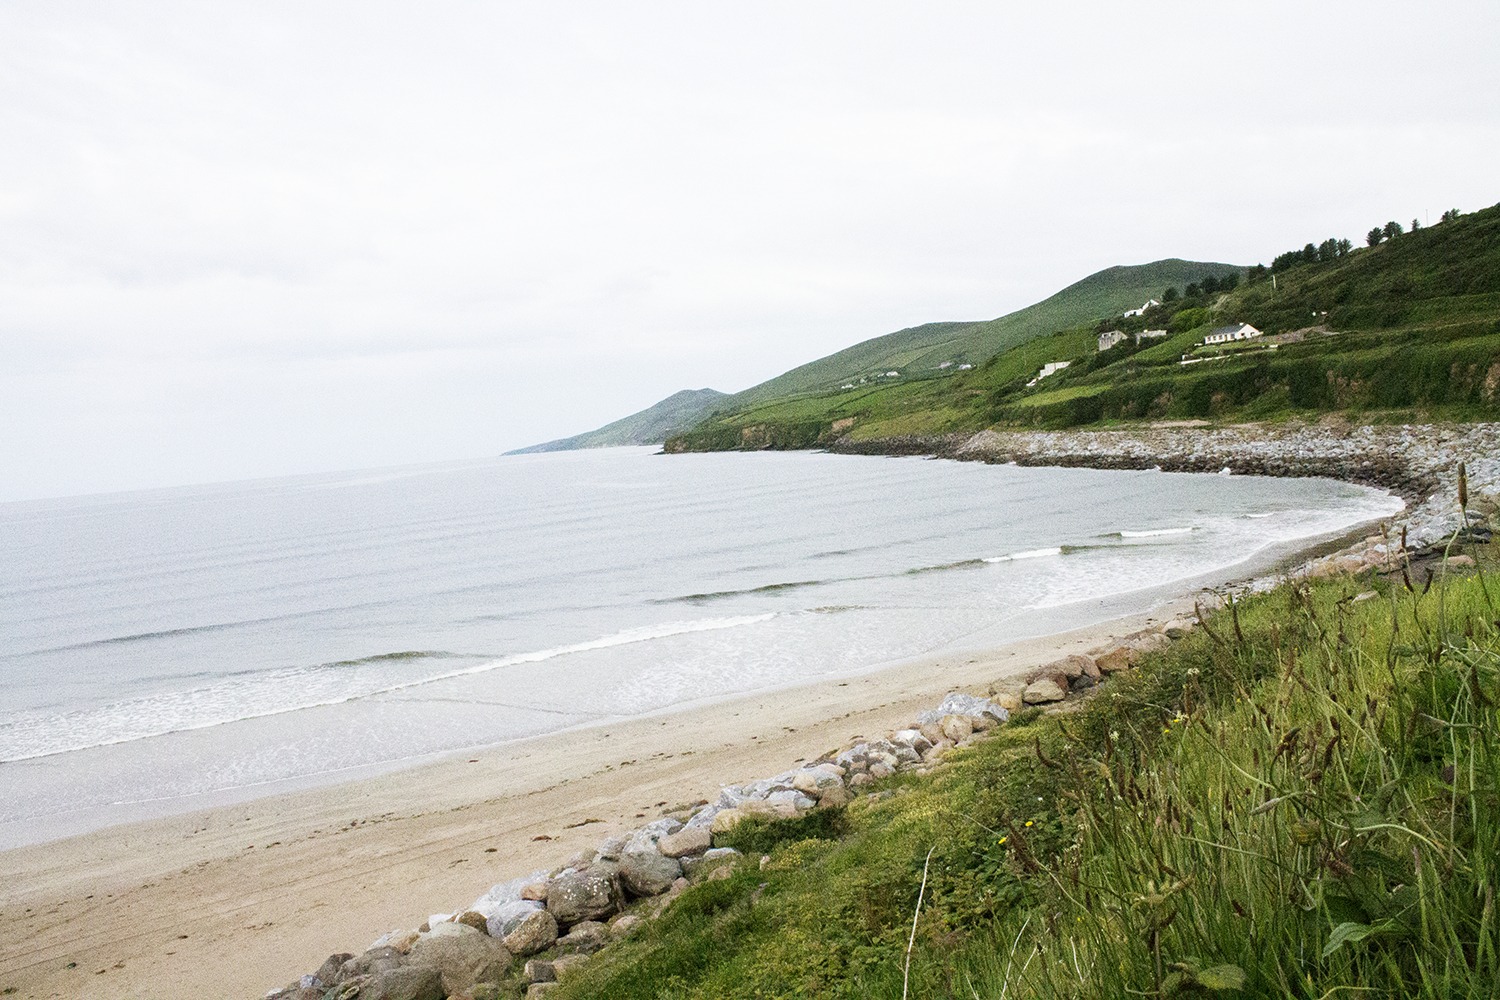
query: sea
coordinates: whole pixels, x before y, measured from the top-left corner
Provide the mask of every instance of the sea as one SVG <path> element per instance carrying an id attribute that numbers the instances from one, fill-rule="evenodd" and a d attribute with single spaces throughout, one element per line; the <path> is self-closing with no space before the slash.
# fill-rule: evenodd
<path id="1" fill-rule="evenodd" d="M 1003 466 L 938 460 L 789 453 L 661 455 L 646 447 L 536 455 L 0 504 L 0 848 L 39 842 L 120 823 L 360 777 L 540 734 L 710 703 L 737 695 L 849 676 L 940 654 L 988 648 L 1145 610 L 1182 593 L 1264 571 L 1297 550 L 1398 512 L 1402 502 L 1386 493 L 1328 480 Z"/>

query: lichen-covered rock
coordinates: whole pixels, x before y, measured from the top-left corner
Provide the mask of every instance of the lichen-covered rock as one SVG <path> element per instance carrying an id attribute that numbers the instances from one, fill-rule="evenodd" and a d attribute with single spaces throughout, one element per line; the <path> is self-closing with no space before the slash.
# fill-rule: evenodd
<path id="1" fill-rule="evenodd" d="M 538 909 L 522 919 L 505 937 L 503 941 L 506 948 L 515 955 L 527 956 L 546 950 L 558 939 L 559 928 L 556 920 L 551 913 L 544 909 Z"/>
<path id="2" fill-rule="evenodd" d="M 523 969 L 523 976 L 527 983 L 540 983 L 557 981 L 553 962 L 533 959 L 526 962 Z"/>
<path id="3" fill-rule="evenodd" d="M 618 871 L 620 880 L 626 890 L 636 896 L 654 896 L 666 891 L 675 879 L 683 873 L 678 859 L 665 857 L 654 848 L 650 850 L 627 851 L 620 859 Z"/>
<path id="4" fill-rule="evenodd" d="M 560 926 L 566 927 L 584 920 L 595 919 L 606 916 L 618 909 L 621 902 L 617 867 L 609 864 L 599 864 L 586 869 L 561 875 L 549 881 L 546 906 Z"/>
<path id="5" fill-rule="evenodd" d="M 481 982 L 498 982 L 506 975 L 512 962 L 511 952 L 499 941 L 465 924 L 449 923 L 440 925 L 413 945 L 407 960 L 409 966 L 431 966 L 439 971 L 443 990 L 448 994 L 464 991 Z"/>
<path id="6" fill-rule="evenodd" d="M 595 921 L 583 921 L 573 926 L 567 934 L 557 939 L 555 946 L 558 951 L 565 954 L 589 955 L 600 950 L 609 943 L 610 935 L 606 925 Z"/>

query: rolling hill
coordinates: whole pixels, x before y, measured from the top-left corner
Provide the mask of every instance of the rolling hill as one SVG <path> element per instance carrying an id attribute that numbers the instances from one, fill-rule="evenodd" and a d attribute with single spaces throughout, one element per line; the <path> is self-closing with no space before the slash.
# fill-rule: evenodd
<path id="1" fill-rule="evenodd" d="M 510 455 L 620 446 L 660 444 L 673 434 L 688 429 L 702 419 L 710 408 L 725 398 L 725 394 L 713 389 L 705 388 L 696 390 L 682 390 L 648 408 L 589 432 L 506 452 Z"/>
<path id="2" fill-rule="evenodd" d="M 1185 284 L 1229 272 L 1244 273 L 1241 265 L 1187 261 L 1173 258 L 1142 265 L 1118 266 L 1099 271 L 1032 305 L 988 321 L 928 323 L 867 340 L 798 367 L 725 399 L 726 408 L 741 409 L 777 398 L 838 389 L 841 385 L 899 370 L 905 378 L 934 377 L 962 364 L 977 365 L 1024 341 L 1115 312 L 1137 307 L 1169 286 Z"/>

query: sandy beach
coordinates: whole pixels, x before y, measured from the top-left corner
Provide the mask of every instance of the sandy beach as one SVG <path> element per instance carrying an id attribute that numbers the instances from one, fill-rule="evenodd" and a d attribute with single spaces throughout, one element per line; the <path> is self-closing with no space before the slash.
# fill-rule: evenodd
<path id="1" fill-rule="evenodd" d="M 910 662 L 867 675 L 508 744 L 385 776 L 134 824 L 0 853 L 0 995 L 36 998 L 256 997 L 319 965 L 329 953 L 361 950 L 386 930 L 416 928 L 429 914 L 464 906 L 497 882 L 564 862 L 570 855 L 679 803 L 713 797 L 723 784 L 770 775 L 857 739 L 900 727 L 951 690 L 1017 690 L 1030 667 L 1191 610 L 1191 599 L 1182 599 L 1135 616 L 979 653 Z"/>

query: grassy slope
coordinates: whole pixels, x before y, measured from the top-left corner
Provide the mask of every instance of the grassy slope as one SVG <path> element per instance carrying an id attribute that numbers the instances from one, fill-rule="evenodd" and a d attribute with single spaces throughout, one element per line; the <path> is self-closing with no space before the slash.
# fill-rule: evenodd
<path id="1" fill-rule="evenodd" d="M 1301 266 L 1227 294 L 1195 302 L 1200 322 L 1137 350 L 1130 342 L 1102 355 L 1095 351 L 1090 326 L 1031 339 L 996 356 L 978 369 L 944 379 L 764 401 L 706 422 L 682 438 L 685 447 L 810 447 L 847 432 L 858 438 L 976 429 L 991 425 L 1066 427 L 1135 419 L 1273 419 L 1338 410 L 1371 419 L 1404 419 L 1414 416 L 1494 419 L 1500 404 L 1500 206 L 1409 234 L 1334 262 Z M 1275 351 L 1236 351 L 1199 365 L 1177 364 L 1214 324 L 1245 320 L 1272 334 L 1321 323 L 1343 335 L 1283 345 Z M 1024 385 L 1046 361 L 1071 360 L 1074 365 L 1031 390 Z"/>
<path id="2" fill-rule="evenodd" d="M 773 399 L 805 393 L 836 389 L 839 385 L 862 376 L 893 370 L 915 377 L 936 374 L 942 362 L 978 364 L 1003 351 L 1036 336 L 1081 323 L 1101 315 L 1136 307 L 1167 287 L 1243 269 L 1235 265 L 1169 259 L 1143 265 L 1113 267 L 1090 276 L 1033 305 L 990 321 L 930 323 L 868 340 L 799 367 L 733 396 L 727 403 L 734 407 L 751 407 Z"/>
<path id="3" fill-rule="evenodd" d="M 724 393 L 705 388 L 698 390 L 682 390 L 648 408 L 589 432 L 512 451 L 506 454 L 522 454 L 614 446 L 658 444 L 671 435 L 692 426 L 725 397 Z"/>
<path id="4" fill-rule="evenodd" d="M 1127 675 L 1118 675 L 1075 714 L 1023 715 L 928 778 L 898 776 L 842 813 L 738 828 L 730 838 L 752 857 L 770 854 L 764 869 L 749 862 L 727 880 L 694 886 L 659 920 L 604 953 L 554 997 L 632 998 L 898 997 L 919 897 L 909 995 L 923 997 L 1291 996 L 1491 997 L 1500 968 L 1495 892 L 1500 846 L 1500 637 L 1496 631 L 1498 579 L 1469 578 L 1411 594 L 1396 581 L 1378 600 L 1349 600 L 1369 584 L 1348 579 L 1281 589 L 1246 601 Z"/>

